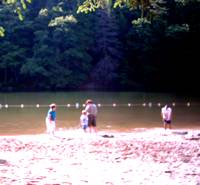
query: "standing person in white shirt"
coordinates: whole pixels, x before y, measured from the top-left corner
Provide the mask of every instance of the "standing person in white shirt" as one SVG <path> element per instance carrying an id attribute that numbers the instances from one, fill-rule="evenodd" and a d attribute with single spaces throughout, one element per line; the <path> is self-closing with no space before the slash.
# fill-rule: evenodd
<path id="1" fill-rule="evenodd" d="M 161 115 L 163 122 L 164 128 L 166 131 L 167 128 L 171 129 L 172 117 L 172 108 L 167 105 L 165 105 L 165 106 L 161 108 Z"/>

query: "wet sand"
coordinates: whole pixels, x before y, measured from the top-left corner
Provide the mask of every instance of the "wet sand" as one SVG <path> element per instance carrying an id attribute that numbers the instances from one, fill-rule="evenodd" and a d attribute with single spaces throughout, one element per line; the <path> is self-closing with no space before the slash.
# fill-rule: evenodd
<path id="1" fill-rule="evenodd" d="M 84 185 L 88 184 L 93 185 L 170 185 L 200 185 L 200 131 L 196 130 L 177 130 L 165 131 L 159 128 L 155 129 L 139 129 L 132 132 L 125 133 L 102 131 L 97 134 L 84 133 L 80 130 L 62 131 L 58 131 L 54 137 L 46 134 L 34 135 L 4 136 L 0 136 L 0 185 Z"/>

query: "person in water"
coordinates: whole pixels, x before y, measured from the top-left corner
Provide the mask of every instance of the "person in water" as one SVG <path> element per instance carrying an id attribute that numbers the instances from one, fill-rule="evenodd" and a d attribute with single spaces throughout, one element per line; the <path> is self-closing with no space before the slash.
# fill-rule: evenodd
<path id="1" fill-rule="evenodd" d="M 56 105 L 57 104 L 53 103 L 48 106 L 51 108 L 49 108 L 46 118 L 46 130 L 48 134 L 53 135 L 55 134 L 56 124 Z"/>
<path id="2" fill-rule="evenodd" d="M 97 107 L 95 103 L 92 101 L 94 100 L 88 99 L 86 102 L 85 112 L 86 110 L 88 117 L 88 125 L 90 134 L 92 132 L 97 132 L 96 125 L 97 111 Z"/>
<path id="3" fill-rule="evenodd" d="M 171 129 L 172 125 L 171 127 L 172 121 L 172 108 L 167 105 L 165 105 L 165 106 L 161 108 L 161 116 L 163 121 L 163 125 L 165 130 L 168 128 Z"/>
<path id="4" fill-rule="evenodd" d="M 80 125 L 81 127 L 84 131 L 85 133 L 87 131 L 88 125 L 88 119 L 87 112 L 84 110 L 82 110 L 82 113 L 80 117 Z"/>

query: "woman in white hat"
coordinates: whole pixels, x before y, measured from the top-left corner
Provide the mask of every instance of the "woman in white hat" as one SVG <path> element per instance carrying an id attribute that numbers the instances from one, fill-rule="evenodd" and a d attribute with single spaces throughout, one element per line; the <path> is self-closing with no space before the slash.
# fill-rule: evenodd
<path id="1" fill-rule="evenodd" d="M 50 109 L 48 111 L 46 118 L 46 125 L 47 133 L 52 134 L 50 135 L 54 135 L 56 126 L 56 105 L 57 104 L 53 103 L 49 105 Z"/>

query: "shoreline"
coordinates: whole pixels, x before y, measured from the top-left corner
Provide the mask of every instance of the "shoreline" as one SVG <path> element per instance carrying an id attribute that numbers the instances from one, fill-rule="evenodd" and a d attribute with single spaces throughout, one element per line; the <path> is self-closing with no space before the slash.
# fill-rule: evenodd
<path id="1" fill-rule="evenodd" d="M 110 133 L 133 133 L 147 131 L 145 132 L 154 131 L 158 132 L 171 131 L 197 131 L 199 130 L 200 132 L 200 126 L 197 126 L 192 128 L 190 127 L 174 127 L 171 129 L 166 129 L 165 131 L 163 127 L 142 127 L 130 128 L 126 129 L 126 128 L 119 129 L 105 128 L 99 128 L 97 133 L 107 132 Z M 43 132 L 30 133 L 30 132 L 26 134 L 26 133 L 8 134 L 0 134 L 0 137 L 9 136 L 21 136 L 25 135 L 29 136 L 36 135 L 41 135 L 45 134 L 46 136 L 46 130 L 45 127 Z M 66 132 L 64 133 L 76 132 L 80 132 L 83 130 L 80 128 L 74 127 L 68 128 L 64 128 L 58 127 L 60 128 L 56 128 L 56 132 L 59 133 Z"/>
<path id="2" fill-rule="evenodd" d="M 200 185 L 200 130 L 192 129 L 179 129 L 166 131 L 162 128 L 156 128 L 152 129 L 138 129 L 134 132 L 115 132 L 101 131 L 96 134 L 83 133 L 82 130 L 57 131 L 54 138 L 46 134 L 8 136 L 0 136 L 0 185 L 63 185 L 67 184 L 76 185 L 83 185 L 87 184 L 92 185 L 146 185 L 156 185 L 162 183 L 164 185 L 174 184 L 173 185 Z"/>

